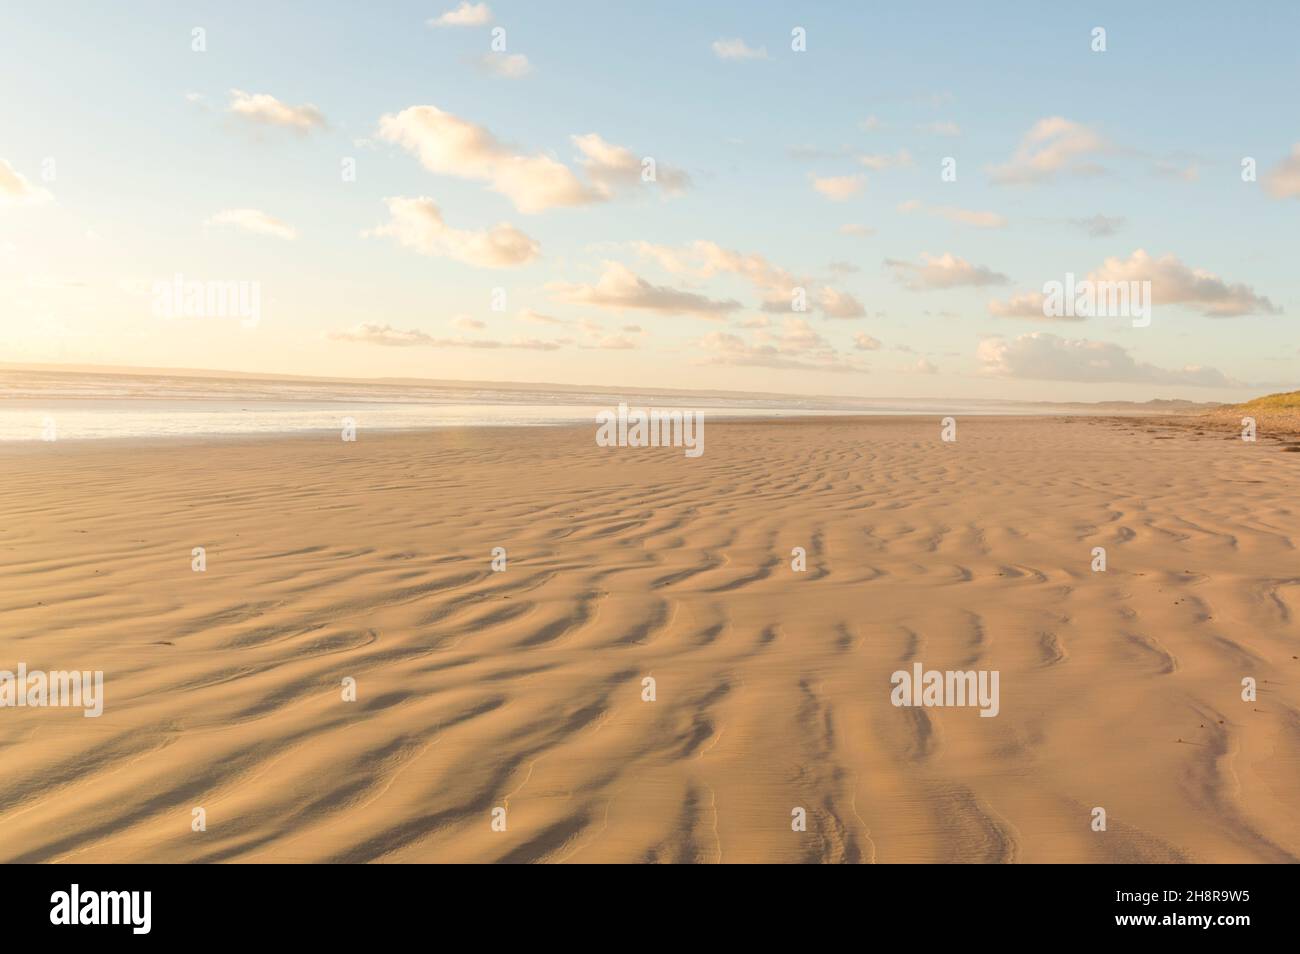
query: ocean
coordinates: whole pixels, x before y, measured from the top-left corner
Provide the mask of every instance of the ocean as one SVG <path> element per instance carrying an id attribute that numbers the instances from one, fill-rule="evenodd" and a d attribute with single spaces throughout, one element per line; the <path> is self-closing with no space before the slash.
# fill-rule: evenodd
<path id="1" fill-rule="evenodd" d="M 474 426 L 549 426 L 594 422 L 596 413 L 624 401 L 634 407 L 675 407 L 699 410 L 709 419 L 787 416 L 884 414 L 1008 414 L 1045 413 L 1042 407 L 1000 402 L 878 400 L 668 391 L 593 389 L 439 382 L 337 381 L 318 379 L 227 378 L 175 374 L 115 373 L 0 369 L 0 441 L 19 441 L 258 435 L 339 430 L 351 419 L 359 431 L 385 431 Z"/>

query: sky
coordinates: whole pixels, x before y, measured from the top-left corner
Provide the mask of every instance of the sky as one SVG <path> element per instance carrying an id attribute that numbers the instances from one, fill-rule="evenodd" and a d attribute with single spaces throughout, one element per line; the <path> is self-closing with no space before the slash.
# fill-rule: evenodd
<path id="1" fill-rule="evenodd" d="M 605 2 L 245 3 L 6 3 L 0 21 L 0 362 L 128 365 L 296 374 L 699 388 L 873 397 L 952 397 L 1051 400 L 1237 399 L 1300 386 L 1300 271 L 1295 266 L 1300 216 L 1300 59 L 1294 53 L 1300 7 L 1280 2 L 1225 7 L 1206 3 L 968 4 Z M 1151 313 L 1055 314 L 1044 303 L 1051 282 L 1124 282 Z"/>

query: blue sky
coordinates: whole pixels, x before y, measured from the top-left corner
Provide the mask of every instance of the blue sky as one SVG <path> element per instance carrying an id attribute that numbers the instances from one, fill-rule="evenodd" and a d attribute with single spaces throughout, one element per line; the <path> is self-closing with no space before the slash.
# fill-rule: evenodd
<path id="1" fill-rule="evenodd" d="M 1293 262 L 1300 201 L 1295 38 L 1300 14 L 1283 3 L 1220 11 L 1208 4 L 1090 4 L 1086 12 L 1035 4 L 933 4 L 911 10 L 843 3 L 487 3 L 437 26 L 461 0 L 370 8 L 340 4 L 6 4 L 0 14 L 0 361 L 94 363 L 356 376 L 409 376 L 902 396 L 1225 399 L 1295 386 L 1300 305 Z M 1149 328 L 1118 317 L 1048 320 L 1031 295 L 1066 275 L 1150 279 L 1155 303 Z M 189 281 L 258 283 L 262 313 L 255 325 L 217 316 L 160 318 L 151 289 L 179 272 Z M 655 159 L 659 181 L 642 183 L 617 158 Z M 534 178 L 560 175 L 563 199 L 535 199 Z M 572 137 L 592 134 L 616 161 L 604 167 Z M 792 287 L 805 289 L 809 310 L 790 309 Z M 1258 181 L 1242 181 L 1242 158 L 1256 160 Z M 791 50 L 792 28 L 806 30 L 807 51 Z M 1106 29 L 1106 51 L 1091 50 L 1093 28 Z M 492 52 L 493 28 L 505 29 L 505 52 Z M 940 178 L 944 157 L 956 160 L 955 181 Z M 192 50 L 192 29 L 203 28 L 207 50 Z M 355 182 L 339 174 L 346 157 L 356 160 Z M 735 303 L 689 313 L 687 302 Z"/>

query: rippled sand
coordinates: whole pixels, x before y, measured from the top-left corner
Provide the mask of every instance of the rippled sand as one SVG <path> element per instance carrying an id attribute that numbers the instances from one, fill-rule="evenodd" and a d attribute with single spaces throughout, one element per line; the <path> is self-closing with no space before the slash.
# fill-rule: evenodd
<path id="1" fill-rule="evenodd" d="M 107 703 L 99 720 L 68 709 L 0 709 L 0 861 L 1296 861 L 1300 856 L 1300 458 L 1272 446 L 1113 421 L 961 418 L 957 443 L 942 443 L 938 419 L 887 419 L 708 424 L 705 456 L 689 460 L 676 449 L 598 449 L 591 428 L 447 430 L 429 434 L 140 444 L 59 442 L 0 448 L 0 669 L 104 669 Z M 889 675 L 912 666 L 1000 671 L 1000 712 L 893 707 Z M 194 546 L 207 547 L 207 572 L 191 572 Z M 1258 701 L 1241 701 L 1244 676 L 1258 679 Z M 491 571 L 492 548 L 507 548 L 508 570 Z M 807 548 L 807 572 L 791 571 L 794 546 Z M 792 809 L 807 809 L 807 832 L 791 831 Z M 1107 572 L 1090 570 L 1096 546 L 1107 548 Z M 1107 831 L 1091 830 L 1093 807 L 1107 810 Z M 357 702 L 342 701 L 344 678 L 357 680 Z M 192 809 L 202 807 L 208 830 L 191 831 Z M 641 701 L 644 677 L 656 680 L 656 701 Z M 495 807 L 506 808 L 506 831 L 491 830 Z"/>

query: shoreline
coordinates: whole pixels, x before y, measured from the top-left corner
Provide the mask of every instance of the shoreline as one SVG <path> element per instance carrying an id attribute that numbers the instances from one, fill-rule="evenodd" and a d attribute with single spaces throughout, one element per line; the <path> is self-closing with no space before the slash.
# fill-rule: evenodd
<path id="1" fill-rule="evenodd" d="M 809 424 L 834 424 L 859 425 L 879 421 L 940 421 L 948 416 L 963 421 L 1058 421 L 1064 423 L 1107 421 L 1117 425 L 1167 427 L 1200 435 L 1213 429 L 1226 435 L 1234 430 L 1221 420 L 1209 421 L 1174 412 L 1165 415 L 1061 412 L 1023 413 L 935 412 L 869 413 L 839 412 L 834 413 L 744 414 L 705 415 L 705 423 L 714 427 L 743 424 L 784 425 Z M 0 452 L 9 447 L 51 444 L 140 446 L 202 445 L 210 442 L 235 443 L 246 441 L 254 443 L 294 440 L 318 442 L 340 433 L 340 427 L 324 428 L 298 428 L 274 431 L 219 431 L 198 433 L 76 437 L 59 436 L 56 441 L 44 441 L 39 438 L 0 440 Z M 497 423 L 482 422 L 402 427 L 357 427 L 358 440 L 403 435 L 427 435 L 463 431 L 515 431 L 592 429 L 593 435 L 598 425 L 593 414 L 592 419 Z M 1265 431 L 1259 438 L 1286 442 L 1299 433 L 1271 434 Z"/>

